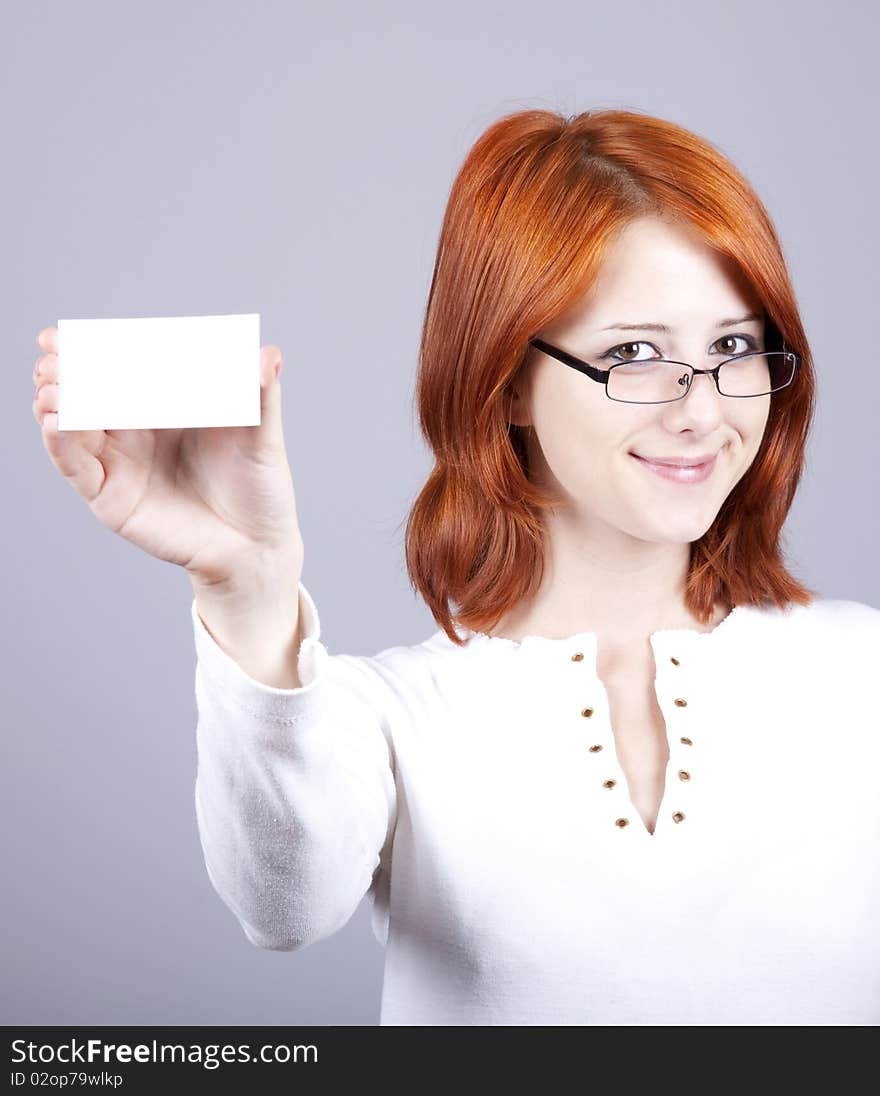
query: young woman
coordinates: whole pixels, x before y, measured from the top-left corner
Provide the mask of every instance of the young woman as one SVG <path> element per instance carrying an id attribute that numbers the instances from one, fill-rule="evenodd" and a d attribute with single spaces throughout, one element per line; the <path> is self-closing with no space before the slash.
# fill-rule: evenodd
<path id="1" fill-rule="evenodd" d="M 815 395 L 813 365 L 778 239 L 761 201 L 729 161 L 705 140 L 665 120 L 612 109 L 566 118 L 548 111 L 520 111 L 494 123 L 471 149 L 449 196 L 423 330 L 418 385 L 420 424 L 437 462 L 408 519 L 406 550 L 409 575 L 440 627 L 423 642 L 366 655 L 331 654 L 321 640 L 317 607 L 301 580 L 304 554 L 282 434 L 278 348 L 263 348 L 262 425 L 253 428 L 58 434 L 56 331 L 41 331 L 35 410 L 50 457 L 105 524 L 152 554 L 185 567 L 192 581 L 198 713 L 197 821 L 210 880 L 253 944 L 266 949 L 297 950 L 338 930 L 369 893 L 376 936 L 387 947 L 381 1024 L 866 1024 L 880 1020 L 879 720 L 872 690 L 880 653 L 880 610 L 854 601 L 820 599 L 785 570 L 779 536 L 800 480 Z"/>

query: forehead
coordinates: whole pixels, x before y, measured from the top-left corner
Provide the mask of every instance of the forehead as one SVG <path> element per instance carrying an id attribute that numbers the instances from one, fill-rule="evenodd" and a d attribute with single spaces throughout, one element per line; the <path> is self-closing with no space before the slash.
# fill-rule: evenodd
<path id="1" fill-rule="evenodd" d="M 597 279 L 589 292 L 570 312 L 570 319 L 586 327 L 600 327 L 615 323 L 660 322 L 674 328 L 718 322 L 718 318 L 751 308 L 761 311 L 756 296 L 734 261 L 706 243 L 692 227 L 654 217 L 642 217 L 626 225 L 609 244 Z"/>

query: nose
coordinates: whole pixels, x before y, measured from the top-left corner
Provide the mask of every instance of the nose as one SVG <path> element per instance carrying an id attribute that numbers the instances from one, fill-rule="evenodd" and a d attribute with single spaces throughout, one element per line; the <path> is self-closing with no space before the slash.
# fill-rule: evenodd
<path id="1" fill-rule="evenodd" d="M 665 405 L 669 416 L 677 430 L 687 427 L 702 434 L 709 434 L 715 429 L 722 418 L 732 410 L 726 405 L 737 402 L 725 398 L 718 390 L 711 374 L 690 374 L 688 389 L 683 397 Z"/>
<path id="2" fill-rule="evenodd" d="M 720 396 L 715 379 L 711 374 L 701 373 L 700 374 L 694 373 L 692 374 L 688 371 L 684 378 L 684 382 L 688 385 L 686 394 L 684 399 L 691 397 L 696 386 L 702 381 L 704 387 L 708 389 L 717 396 Z"/>

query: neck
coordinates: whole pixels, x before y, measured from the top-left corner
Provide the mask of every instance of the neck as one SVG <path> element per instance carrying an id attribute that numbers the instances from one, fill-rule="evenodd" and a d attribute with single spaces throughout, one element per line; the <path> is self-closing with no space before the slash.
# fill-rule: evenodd
<path id="1" fill-rule="evenodd" d="M 500 621 L 491 633 L 519 641 L 525 634 L 561 638 L 583 631 L 596 632 L 606 650 L 641 650 L 651 633 L 664 628 L 688 628 L 709 632 L 729 613 L 729 606 L 718 604 L 710 621 L 703 624 L 685 606 L 684 589 L 690 554 L 690 543 L 649 543 L 610 529 L 606 531 L 576 529 L 554 515 L 549 523 L 545 545 L 544 574 L 539 588 Z"/>

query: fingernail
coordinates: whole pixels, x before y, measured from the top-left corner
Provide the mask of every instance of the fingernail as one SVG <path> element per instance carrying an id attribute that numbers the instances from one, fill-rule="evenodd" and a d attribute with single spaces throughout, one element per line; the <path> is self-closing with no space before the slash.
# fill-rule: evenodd
<path id="1" fill-rule="evenodd" d="M 275 369 L 275 375 L 276 381 L 280 375 L 283 363 L 283 358 L 277 362 Z"/>

